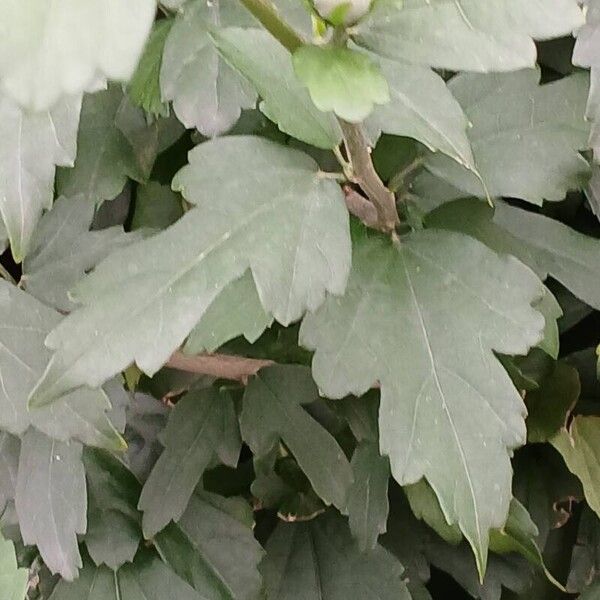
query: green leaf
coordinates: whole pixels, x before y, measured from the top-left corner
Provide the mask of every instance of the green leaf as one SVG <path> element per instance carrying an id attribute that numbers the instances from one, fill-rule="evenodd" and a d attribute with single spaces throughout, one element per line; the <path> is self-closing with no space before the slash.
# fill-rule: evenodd
<path id="1" fill-rule="evenodd" d="M 573 548 L 569 574 L 566 588 L 569 593 L 580 593 L 591 583 L 600 584 L 600 521 L 595 513 L 586 506 L 582 511 L 578 526 L 577 539 Z"/>
<path id="2" fill-rule="evenodd" d="M 469 195 L 484 197 L 487 195 L 517 197 L 541 206 L 543 200 L 561 201 L 569 190 L 583 187 L 591 173 L 588 163 L 578 152 L 588 145 L 589 125 L 585 119 L 585 103 L 589 81 L 585 74 L 579 73 L 542 86 L 537 85 L 541 74 L 533 69 L 514 73 L 485 75 L 461 74 L 451 80 L 448 85 L 452 93 L 461 105 L 472 126 L 468 131 L 477 170 L 481 179 L 449 158 L 438 154 L 429 157 L 425 165 L 434 174 Z"/>
<path id="3" fill-rule="evenodd" d="M 10 541 L 3 539 L 0 534 L 0 586 L 4 600 L 25 600 L 29 575 L 28 569 L 18 567 L 14 546 Z"/>
<path id="4" fill-rule="evenodd" d="M 301 327 L 300 340 L 305 347 L 316 350 L 313 360 L 313 375 L 323 394 L 333 398 L 362 394 L 378 380 L 382 388 L 379 421 L 382 454 L 389 455 L 393 477 L 402 485 L 415 483 L 424 476 L 435 491 L 449 524 L 457 523 L 475 550 L 480 574 L 485 572 L 488 530 L 502 525 L 509 509 L 511 473 L 509 451 L 525 442 L 525 408 L 520 396 L 492 351 L 510 354 L 524 353 L 541 339 L 545 319 L 531 307 L 543 293 L 543 286 L 531 271 L 512 258 L 499 257 L 478 242 L 465 236 L 437 231 L 416 231 L 398 244 L 358 231 L 354 242 L 353 266 L 345 296 L 341 299 L 329 299 L 316 313 L 307 315 Z"/>
<path id="5" fill-rule="evenodd" d="M 230 136 L 199 145 L 189 155 L 190 163 L 176 177 L 172 185 L 190 202 L 199 205 L 167 230 L 151 238 L 115 252 L 98 266 L 76 289 L 74 296 L 86 306 L 70 314 L 46 341 L 51 348 L 59 349 L 36 391 L 33 405 L 42 405 L 65 391 L 86 384 L 97 386 L 135 360 L 144 373 L 154 374 L 183 341 L 221 291 L 250 267 L 264 310 L 284 325 L 299 319 L 306 310 L 314 310 L 322 303 L 326 292 L 341 294 L 345 287 L 350 261 L 350 244 L 347 213 L 339 187 L 332 181 L 319 177 L 317 164 L 305 154 L 259 138 Z M 230 178 L 231 165 L 236 165 L 236 178 Z"/>
<path id="6" fill-rule="evenodd" d="M 43 559 L 52 573 L 58 573 L 69 582 L 77 577 L 78 570 L 82 565 L 76 535 L 85 533 L 87 500 L 84 467 L 81 459 L 83 447 L 77 442 L 58 442 L 39 432 L 30 429 L 22 438 L 16 489 L 15 505 L 24 544 L 36 544 Z"/>
<path id="7" fill-rule="evenodd" d="M 310 481 L 315 491 L 325 502 L 344 509 L 353 476 L 349 462 L 334 437 L 308 414 L 301 406 L 312 403 L 319 398 L 319 392 L 307 368 L 293 365 L 280 365 L 261 370 L 248 384 L 243 399 L 243 406 L 240 422 L 242 438 L 257 456 L 264 456 L 282 440 Z"/>
<path id="8" fill-rule="evenodd" d="M 147 228 L 154 229 L 165 229 L 179 219 L 183 213 L 181 197 L 170 189 L 170 186 L 164 185 L 152 181 L 147 184 L 142 186 L 138 186 L 136 193 L 135 206 L 131 226 L 132 230 Z"/>
<path id="9" fill-rule="evenodd" d="M 9 98 L 0 94 L 0 210 L 11 245 L 12 255 L 19 263 L 27 254 L 36 225 L 44 209 L 52 207 L 55 165 L 72 166 L 75 159 L 77 144 L 77 133 L 81 104 L 81 96 L 74 96 L 63 99 L 48 111 L 37 113 L 28 113 Z"/>
<path id="10" fill-rule="evenodd" d="M 497 252 L 504 254 L 512 254 L 535 271 L 542 280 L 550 276 L 557 280 L 579 298 L 596 309 L 600 309 L 600 242 L 596 239 L 586 236 L 551 218 L 512 206 L 496 200 L 494 210 L 479 200 L 460 200 L 441 207 L 429 214 L 426 221 L 429 226 L 446 228 L 467 233 L 483 242 Z"/>
<path id="11" fill-rule="evenodd" d="M 226 342 L 242 334 L 250 343 L 254 343 L 271 323 L 273 319 L 263 309 L 254 281 L 250 272 L 246 272 L 241 278 L 236 280 L 227 286 L 212 303 L 190 334 L 184 347 L 184 351 L 189 354 L 198 354 L 205 351 L 213 352 Z"/>
<path id="12" fill-rule="evenodd" d="M 89 561 L 76 581 L 69 583 L 63 580 L 58 583 L 49 600 L 166 600 L 204 600 L 184 581 L 157 557 L 148 551 L 138 553 L 133 565 L 127 565 L 119 569 L 116 573 L 104 566 L 96 567 Z"/>
<path id="13" fill-rule="evenodd" d="M 375 108 L 367 122 L 369 129 L 395 135 L 411 137 L 421 142 L 431 150 L 443 152 L 466 167 L 474 168 L 474 162 L 469 139 L 467 135 L 468 121 L 461 107 L 451 93 L 442 78 L 431 69 L 384 59 L 378 59 L 382 72 L 387 80 L 391 99 L 389 103 Z"/>
<path id="14" fill-rule="evenodd" d="M 141 516 L 136 508 L 141 487 L 134 475 L 115 457 L 105 451 L 87 448 L 84 452 L 83 457 L 86 473 L 88 496 L 88 523 L 87 532 L 84 538 L 89 554 L 98 567 L 104 564 L 116 571 L 124 564 L 133 561 L 142 538 L 141 525 Z"/>
<path id="15" fill-rule="evenodd" d="M 314 104 L 307 90 L 296 76 L 293 69 L 291 56 L 276 40 L 265 31 L 251 29 L 228 28 L 210 33 L 214 43 L 225 60 L 252 83 L 263 100 L 259 106 L 260 110 L 284 132 L 300 140 L 320 148 L 329 149 L 335 147 L 340 143 L 342 136 L 340 128 L 333 114 L 321 112 Z"/>
<path id="16" fill-rule="evenodd" d="M 600 61 L 598 57 L 598 37 L 600 29 L 600 7 L 596 0 L 586 0 L 584 3 L 585 7 L 586 23 L 577 33 L 577 40 L 573 52 L 572 61 L 574 65 L 590 68 L 591 86 L 588 100 L 586 116 L 593 123 L 590 137 L 590 144 L 594 151 L 595 158 L 598 159 L 600 151 L 600 96 L 599 92 L 600 74 Z"/>
<path id="17" fill-rule="evenodd" d="M 388 85 L 377 64 L 367 55 L 348 48 L 322 47 L 307 45 L 299 48 L 293 55 L 294 70 L 299 79 L 305 84 L 316 107 L 325 112 L 332 111 L 338 116 L 350 122 L 361 122 L 371 113 L 375 104 L 385 104 L 391 100 Z"/>
<path id="18" fill-rule="evenodd" d="M 389 462 L 387 457 L 381 457 L 376 443 L 370 442 L 364 442 L 358 445 L 353 455 L 351 463 L 354 480 L 348 491 L 348 499 L 345 511 L 348 515 L 350 528 L 353 536 L 357 539 L 360 551 L 372 550 L 376 547 L 378 536 L 386 532 L 386 525 L 389 508 L 388 499 Z"/>
<path id="19" fill-rule="evenodd" d="M 177 524 L 171 524 L 156 537 L 155 544 L 163 559 L 179 576 L 190 584 L 205 600 L 256 600 L 263 584 L 257 567 L 264 553 L 252 532 L 253 518 L 250 508 L 243 500 L 235 498 L 225 498 L 203 492 L 193 495 L 185 512 Z"/>
<path id="20" fill-rule="evenodd" d="M 392 0 L 379 0 L 375 5 L 371 13 L 355 26 L 355 38 L 359 43 L 384 56 L 413 63 L 457 71 L 510 71 L 535 66 L 536 50 L 533 41 L 568 35 L 583 24 L 583 15 L 575 0 L 538 0 L 534 2 L 523 2 L 519 0 L 487 0 L 483 3 L 476 0 L 449 1 L 410 0 L 403 2 Z"/>
<path id="21" fill-rule="evenodd" d="M 85 96 L 81 111 L 81 120 L 77 140 L 77 156 L 73 168 L 59 170 L 57 174 L 57 190 L 59 194 L 71 198 L 82 194 L 86 201 L 93 204 L 99 204 L 103 201 L 113 199 L 120 193 L 129 177 L 142 182 L 147 176 L 147 168 L 136 154 L 136 148 L 131 133 L 136 131 L 144 133 L 148 129 L 142 111 L 132 106 L 129 100 L 123 93 L 119 86 L 113 85 L 106 90 Z M 149 153 L 152 162 L 158 139 L 142 139 L 144 153 Z"/>
<path id="22" fill-rule="evenodd" d="M 182 14 L 178 16 L 165 45 L 160 80 L 163 100 L 173 100 L 173 108 L 181 122 L 188 128 L 196 128 L 206 137 L 215 137 L 229 130 L 238 121 L 242 109 L 254 108 L 256 101 L 256 94 L 252 86 L 220 57 L 209 36 L 209 29 L 238 25 L 249 27 L 257 24 L 239 2 L 214 2 L 208 3 L 204 0 L 196 0 L 187 4 Z"/>
<path id="23" fill-rule="evenodd" d="M 31 296 L 4 281 L 0 281 L 0 372 L 2 376 L 2 392 L 0 396 L 0 427 L 17 435 L 23 434 L 30 424 L 52 437 L 65 442 L 74 436 L 87 444 L 103 446 L 113 450 L 123 450 L 124 442 L 105 413 L 112 407 L 105 391 L 83 388 L 60 398 L 57 403 L 39 410 L 28 411 L 27 398 L 42 374 L 52 354 L 44 345 L 44 340 L 50 330 L 60 322 L 61 316 L 55 311 L 47 307 Z"/>
<path id="24" fill-rule="evenodd" d="M 81 195 L 73 198 L 59 198 L 51 210 L 43 216 L 32 238 L 31 251 L 23 263 L 23 272 L 20 285 L 31 294 L 46 304 L 64 312 L 69 312 L 76 306 L 68 296 L 68 292 L 88 272 L 111 252 L 132 242 L 141 236 L 125 234 L 122 227 L 118 226 L 98 231 L 89 231 L 94 215 L 94 204 L 87 202 Z"/>
<path id="25" fill-rule="evenodd" d="M 578 415 L 573 420 L 568 430 L 563 428 L 551 441 L 552 445 L 559 451 L 570 471 L 579 478 L 583 486 L 584 495 L 590 507 L 600 516 L 600 417 Z"/>
<path id="26" fill-rule="evenodd" d="M 305 600 L 346 600 L 350 598 L 360 598 L 364 600 L 410 600 L 410 595 L 402 578 L 403 567 L 392 555 L 380 546 L 366 553 L 360 553 L 351 536 L 347 525 L 341 517 L 329 513 L 322 517 L 305 523 L 289 524 L 280 523 L 267 542 L 267 555 L 261 566 L 268 598 L 274 600 L 300 599 Z"/>
<path id="27" fill-rule="evenodd" d="M 238 456 L 240 445 L 236 417 L 231 397 L 227 392 L 211 388 L 204 390 L 190 392 L 177 403 L 170 416 L 166 428 L 160 437 L 165 449 L 152 470 L 143 488 L 139 502 L 139 508 L 144 512 L 143 521 L 144 534 L 148 539 L 164 528 L 172 520 L 177 522 L 183 513 L 194 490 L 212 459 L 217 455 L 223 460 L 223 450 L 237 444 Z M 233 451 L 230 466 L 237 465 L 237 457 Z M 234 436 L 233 444 L 228 438 Z"/>
<path id="28" fill-rule="evenodd" d="M 456 524 L 449 524 L 446 519 L 441 509 L 437 498 L 433 490 L 426 480 L 422 479 L 414 484 L 408 485 L 403 488 L 414 516 L 418 519 L 424 521 L 430 527 L 443 539 L 448 543 L 454 545 L 458 544 L 463 538 L 461 531 Z"/>
<path id="29" fill-rule="evenodd" d="M 5 432 L 0 432 L 0 512 L 4 512 L 8 502 L 14 501 L 17 476 L 19 455 L 20 453 L 20 439 Z"/>
<path id="30" fill-rule="evenodd" d="M 168 103 L 163 102 L 160 85 L 160 75 L 165 43 L 175 21 L 174 19 L 163 19 L 154 23 L 152 31 L 147 41 L 142 55 L 127 88 L 128 95 L 133 104 L 143 109 L 148 113 L 158 117 L 161 116 L 165 117 L 169 115 L 169 107 Z"/>
<path id="31" fill-rule="evenodd" d="M 16 2 L 3 0 L 0 6 L 3 16 L 3 26 L 0 30 L 0 86 L 20 103 L 35 111 L 47 110 L 62 96 L 96 89 L 106 78 L 125 82 L 133 73 L 152 23 L 156 6 L 155 0 L 130 0 L 127 5 L 109 0 L 93 0 L 83 4 L 77 0 L 66 0 L 57 4 L 48 0 Z"/>
<path id="32" fill-rule="evenodd" d="M 566 426 L 567 419 L 579 396 L 581 388 L 578 372 L 575 368 L 563 362 L 557 362 L 551 376 L 543 380 L 539 389 L 529 392 L 526 397 L 526 403 L 528 410 L 527 424 L 528 436 L 528 441 L 534 443 L 548 442 L 562 428 Z"/>

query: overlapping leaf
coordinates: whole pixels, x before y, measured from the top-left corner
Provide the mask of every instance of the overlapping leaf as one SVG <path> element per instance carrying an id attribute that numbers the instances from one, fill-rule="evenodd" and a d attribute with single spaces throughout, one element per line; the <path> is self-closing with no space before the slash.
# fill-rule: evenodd
<path id="1" fill-rule="evenodd" d="M 189 500 L 205 469 L 216 456 L 231 466 L 236 466 L 241 444 L 237 422 L 232 400 L 228 393 L 209 388 L 205 390 L 190 392 L 177 403 L 161 436 L 165 449 L 154 466 L 144 486 L 139 502 L 139 508 L 144 512 L 143 525 L 145 537 L 151 537 L 165 527 L 171 520 L 178 521 L 185 510 Z M 232 446 L 234 451 L 228 452 Z"/>
<path id="2" fill-rule="evenodd" d="M 583 15 L 575 0 L 537 0 L 533 2 L 522 2 L 518 0 L 489 0 L 482 2 L 474 0 L 406 0 L 400 3 L 396 0 L 380 0 L 369 15 L 357 25 L 355 33 L 357 41 L 379 54 L 412 63 L 459 71 L 510 71 L 535 66 L 536 50 L 533 41 L 568 35 L 583 23 Z"/>
<path id="3" fill-rule="evenodd" d="M 426 164 L 429 170 L 466 194 L 483 197 L 487 195 L 516 197 L 540 205 L 543 200 L 562 200 L 568 191 L 582 187 L 592 173 L 586 160 L 578 153 L 588 145 L 589 125 L 585 119 L 585 105 L 589 81 L 584 73 L 579 73 L 539 87 L 539 72 L 530 69 L 514 73 L 481 75 L 461 74 L 450 81 L 449 88 L 460 104 L 472 125 L 468 131 L 476 169 L 481 179 L 454 161 L 440 154 L 429 157 Z"/>
<path id="4" fill-rule="evenodd" d="M 3 596 L 7 600 L 25 600 L 29 575 L 27 569 L 18 567 L 14 547 L 10 541 L 3 539 L 0 534 L 0 589 L 2 590 Z"/>
<path id="5" fill-rule="evenodd" d="M 46 341 L 51 347 L 58 349 L 35 394 L 34 404 L 42 404 L 82 384 L 98 385 L 135 360 L 141 369 L 150 374 L 158 370 L 187 335 L 221 291 L 250 267 L 263 308 L 281 323 L 288 324 L 321 304 L 327 291 L 337 295 L 344 291 L 350 260 L 348 217 L 340 190 L 335 183 L 320 177 L 316 163 L 305 154 L 259 138 L 231 136 L 202 144 L 190 153 L 190 164 L 177 175 L 173 184 L 190 202 L 198 205 L 170 228 L 154 237 L 114 253 L 102 263 L 77 287 L 75 295 L 85 306 L 68 316 Z M 231 168 L 236 169 L 236 178 L 231 178 Z"/>
<path id="6" fill-rule="evenodd" d="M 379 421 L 382 453 L 389 455 L 393 475 L 400 484 L 411 484 L 425 477 L 435 490 L 448 523 L 458 523 L 474 549 L 481 573 L 485 571 L 488 530 L 503 525 L 509 506 L 511 473 L 509 451 L 525 441 L 524 404 L 492 351 L 513 354 L 524 353 L 541 339 L 545 319 L 531 307 L 543 294 L 543 285 L 532 272 L 514 259 L 501 258 L 470 237 L 440 232 L 416 232 L 397 245 L 358 230 L 354 240 L 353 268 L 344 298 L 328 300 L 316 313 L 306 316 L 300 332 L 300 343 L 316 351 L 313 360 L 313 375 L 324 395 L 338 399 L 349 393 L 360 395 L 379 380 L 382 394 Z"/>
<path id="7" fill-rule="evenodd" d="M 80 93 L 98 87 L 105 79 L 126 80 L 131 76 L 154 18 L 156 5 L 155 0 L 131 0 L 126 5 L 118 0 L 94 0 L 82 3 L 78 0 L 67 0 L 56 3 L 49 0 L 2 0 L 0 7 L 3 17 L 0 29 L 0 87 L 27 108 L 38 111 L 49 109 L 62 96 Z"/>
<path id="8" fill-rule="evenodd" d="M 218 0 L 209 3 L 203 0 L 196 0 L 187 4 L 184 11 L 177 19 L 168 37 L 164 50 L 160 81 L 163 99 L 173 101 L 174 112 L 186 127 L 195 128 L 208 137 L 220 135 L 232 127 L 239 118 L 242 109 L 253 108 L 256 102 L 256 93 L 253 87 L 219 55 L 208 33 L 208 28 L 218 28 L 232 26 L 253 26 L 257 24 L 240 3 L 226 0 Z"/>
<path id="9" fill-rule="evenodd" d="M 185 512 L 177 524 L 172 524 L 159 534 L 155 541 L 158 550 L 162 557 L 181 578 L 185 580 L 206 600 L 256 600 L 262 587 L 258 566 L 264 552 L 254 537 L 252 529 L 253 518 L 249 505 L 239 498 L 225 498 L 203 492 L 193 495 Z"/>
<path id="10" fill-rule="evenodd" d="M 28 252 L 34 230 L 43 210 L 52 207 L 55 170 L 56 165 L 72 166 L 76 153 L 77 132 L 81 105 L 81 96 L 67 97 L 47 111 L 31 114 L 20 107 L 10 98 L 0 93 L 0 210 L 11 244 L 12 254 L 19 262 Z"/>
<path id="11" fill-rule="evenodd" d="M 78 574 L 78 570 L 82 565 L 76 535 L 85 533 L 87 501 L 84 466 L 81 459 L 83 447 L 77 442 L 58 442 L 37 431 L 29 430 L 22 438 L 17 480 L 15 502 L 23 543 L 37 545 L 46 565 L 54 573 L 59 573 L 65 580 L 72 581 Z"/>

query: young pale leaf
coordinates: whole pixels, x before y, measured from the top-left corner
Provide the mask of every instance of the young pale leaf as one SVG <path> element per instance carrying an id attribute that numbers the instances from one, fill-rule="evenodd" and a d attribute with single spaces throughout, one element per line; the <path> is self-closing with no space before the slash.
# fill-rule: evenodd
<path id="1" fill-rule="evenodd" d="M 600 309 L 600 241 L 580 233 L 553 219 L 497 201 L 494 210 L 483 202 L 475 200 L 460 200 L 443 205 L 428 215 L 426 221 L 428 226 L 445 228 L 466 233 L 478 239 L 497 252 L 504 254 L 512 254 L 536 272 L 542 280 L 550 276 L 557 280 L 579 298 L 596 309 Z"/>
<path id="2" fill-rule="evenodd" d="M 308 414 L 301 406 L 316 401 L 320 396 L 307 368 L 293 365 L 280 365 L 261 370 L 250 382 L 245 391 L 240 422 L 242 437 L 256 455 L 263 456 L 282 440 L 310 481 L 316 493 L 328 504 L 332 504 L 339 508 L 345 508 L 348 491 L 353 479 L 352 470 L 343 452 L 334 437 Z"/>
<path id="3" fill-rule="evenodd" d="M 31 425 L 52 437 L 65 442 L 74 436 L 87 444 L 103 446 L 112 450 L 123 450 L 124 442 L 108 418 L 106 412 L 112 407 L 105 391 L 83 388 L 60 398 L 54 405 L 38 410 L 28 411 L 27 398 L 42 374 L 52 354 L 44 345 L 44 340 L 50 330 L 61 321 L 60 315 L 16 287 L 4 281 L 0 281 L 0 371 L 2 375 L 2 392 L 0 396 L 0 427 L 17 435 L 22 434 Z"/>
<path id="4" fill-rule="evenodd" d="M 116 571 L 124 564 L 133 561 L 142 538 L 141 527 L 141 516 L 136 508 L 141 486 L 133 474 L 116 458 L 108 452 L 87 448 L 83 456 L 86 473 L 88 496 L 88 524 L 85 541 L 89 554 L 97 566 L 104 564 Z"/>
<path id="5" fill-rule="evenodd" d="M 433 2 L 429 0 L 379 0 L 369 15 L 354 27 L 355 39 L 361 44 L 381 55 L 408 62 L 457 71 L 511 71 L 535 66 L 536 49 L 533 41 L 568 35 L 583 23 L 583 15 L 576 0 L 537 0 L 526 2 L 519 0 L 437 0 Z"/>
<path id="6" fill-rule="evenodd" d="M 153 162 L 158 142 L 155 128 L 148 128 L 142 112 L 132 105 L 119 86 L 114 85 L 105 90 L 84 97 L 81 113 L 81 122 L 77 138 L 77 156 L 73 168 L 59 170 L 57 176 L 57 193 L 70 198 L 83 195 L 86 201 L 97 204 L 115 198 L 122 190 L 128 177 L 140 181 L 145 180 L 149 166 L 140 161 L 139 153 L 150 156 L 149 160 Z M 136 131 L 140 134 L 149 133 L 136 141 L 131 133 Z"/>
<path id="7" fill-rule="evenodd" d="M 442 78 L 430 69 L 380 58 L 379 62 L 382 72 L 388 82 L 391 101 L 387 104 L 376 106 L 367 123 L 369 131 L 380 132 L 401 136 L 411 137 L 421 142 L 433 151 L 440 151 L 467 167 L 474 168 L 474 161 L 469 139 L 467 135 L 468 121 L 461 107 L 451 93 Z"/>
<path id="8" fill-rule="evenodd" d="M 356 546 L 345 521 L 337 515 L 331 513 L 305 523 L 291 524 L 280 523 L 267 542 L 267 556 L 260 566 L 269 600 L 301 599 L 306 600 L 347 600 L 354 597 L 363 600 L 410 600 L 410 595 L 402 578 L 403 567 L 391 554 L 380 546 L 369 552 L 361 553 Z"/>
<path id="9" fill-rule="evenodd" d="M 31 251 L 23 263 L 23 272 L 20 285 L 39 300 L 63 312 L 68 312 L 76 306 L 68 296 L 68 291 L 90 270 L 111 252 L 130 243 L 135 239 L 139 239 L 139 235 L 125 234 L 122 227 L 118 226 L 98 231 L 89 231 L 94 215 L 94 204 L 89 202 L 82 196 L 71 198 L 59 198 L 51 210 L 43 216 L 32 238 Z"/>
<path id="10" fill-rule="evenodd" d="M 348 48 L 322 47 L 307 45 L 299 48 L 293 55 L 293 64 L 296 75 L 307 87 L 315 106 L 325 112 L 331 111 L 348 122 L 361 122 L 372 112 L 374 105 L 389 103 L 390 97 L 388 85 L 377 64 L 367 55 Z"/>
<path id="11" fill-rule="evenodd" d="M 193 495 L 183 516 L 177 524 L 171 524 L 156 537 L 155 544 L 162 558 L 181 578 L 185 580 L 204 598 L 212 600 L 256 600 L 262 587 L 258 566 L 264 552 L 252 533 L 253 516 L 247 503 L 237 498 L 225 498 L 204 492 Z"/>
<path id="12" fill-rule="evenodd" d="M 492 351 L 510 354 L 524 353 L 541 339 L 545 319 L 530 306 L 543 295 L 543 286 L 534 273 L 513 258 L 499 257 L 477 241 L 465 236 L 446 232 L 419 231 L 396 244 L 358 230 L 354 242 L 353 266 L 345 297 L 328 299 L 317 312 L 306 316 L 300 331 L 300 343 L 316 351 L 313 360 L 313 374 L 320 389 L 327 397 L 340 398 L 350 393 L 360 395 L 379 380 L 382 393 L 379 418 L 382 453 L 389 455 L 393 477 L 403 486 L 425 477 L 436 492 L 448 523 L 457 523 L 474 549 L 482 575 L 486 569 L 488 530 L 504 524 L 510 500 L 511 474 L 509 451 L 525 442 L 524 403 Z"/>
<path id="13" fill-rule="evenodd" d="M 19 263 L 28 252 L 32 236 L 43 209 L 48 209 L 52 206 L 55 170 L 55 165 L 72 166 L 75 159 L 77 144 L 77 130 L 80 116 L 81 96 L 66 97 L 46 112 L 30 113 L 21 108 L 8 97 L 0 94 L 0 210 L 11 245 L 13 256 Z"/>
<path id="14" fill-rule="evenodd" d="M 32 400 L 35 405 L 44 404 L 68 390 L 85 384 L 98 385 L 134 361 L 148 374 L 155 373 L 183 341 L 221 291 L 250 267 L 264 310 L 286 325 L 300 318 L 305 310 L 314 310 L 323 302 L 326 292 L 341 294 L 345 287 L 350 264 L 350 245 L 348 216 L 339 187 L 330 180 L 320 177 L 316 163 L 303 153 L 260 138 L 229 136 L 198 145 L 189 155 L 190 163 L 174 179 L 173 185 L 190 202 L 198 205 L 170 228 L 154 237 L 115 252 L 99 265 L 76 289 L 76 296 L 85 306 L 71 314 L 46 340 L 50 347 L 58 349 Z M 232 164 L 236 170 L 236 177 L 231 177 Z"/>
<path id="15" fill-rule="evenodd" d="M 238 25 L 249 27 L 257 24 L 239 2 L 195 0 L 187 4 L 182 14 L 178 16 L 165 45 L 160 80 L 163 100 L 173 100 L 173 108 L 178 117 L 187 128 L 196 128 L 207 137 L 217 136 L 227 131 L 238 121 L 242 109 L 254 108 L 257 97 L 252 85 L 224 61 L 214 46 L 208 33 L 209 29 Z"/>
<path id="16" fill-rule="evenodd" d="M 62 96 L 80 93 L 97 87 L 106 79 L 126 81 L 133 72 L 154 19 L 156 0 L 130 0 L 125 4 L 119 0 L 66 0 L 56 3 L 51 0 L 1 0 L 0 8 L 3 17 L 0 26 L 0 86 L 21 104 L 34 111 L 48 110 Z"/>
<path id="17" fill-rule="evenodd" d="M 139 502 L 139 507 L 143 512 L 143 528 L 145 537 L 150 538 L 166 526 L 172 520 L 177 522 L 185 510 L 189 500 L 204 471 L 216 455 L 222 456 L 221 450 L 237 443 L 238 455 L 240 444 L 236 417 L 231 397 L 227 392 L 212 387 L 204 390 L 190 392 L 177 403 L 171 414 L 166 428 L 160 438 L 166 448 L 154 466 L 143 488 Z M 233 456 L 232 466 L 237 465 L 237 456 Z M 233 444 L 227 437 L 234 436 Z"/>
<path id="18" fill-rule="evenodd" d="M 579 478 L 583 486 L 585 497 L 590 507 L 600 516 L 600 417 L 578 415 L 573 420 L 568 430 L 564 429 L 551 439 L 551 443 L 560 453 L 570 471 Z"/>
<path id="19" fill-rule="evenodd" d="M 293 69 L 291 55 L 266 31 L 255 29 L 228 28 L 210 33 L 219 51 L 226 61 L 246 77 L 254 86 L 263 100 L 258 107 L 271 120 L 277 124 L 280 130 L 302 141 L 320 148 L 329 149 L 335 147 L 340 143 L 342 136 L 340 128 L 333 114 L 321 112 L 312 101 L 308 92 L 296 76 Z"/>
<path id="20" fill-rule="evenodd" d="M 0 432 L 0 512 L 3 512 L 6 507 L 8 502 L 14 500 L 20 451 L 20 439 L 5 432 Z"/>
<path id="21" fill-rule="evenodd" d="M 166 40 L 174 23 L 174 19 L 163 19 L 155 22 L 137 67 L 127 87 L 127 91 L 132 103 L 143 109 L 148 113 L 157 117 L 169 115 L 169 105 L 163 101 L 160 85 L 160 74 L 163 57 L 163 52 Z"/>
<path id="22" fill-rule="evenodd" d="M 84 467 L 82 461 L 82 446 L 76 442 L 58 442 L 37 431 L 29 430 L 22 438 L 16 489 L 15 505 L 24 544 L 36 544 L 44 561 L 52 573 L 58 573 L 68 581 L 75 579 L 82 564 L 76 535 L 85 533 L 87 501 Z"/>
<path id="23" fill-rule="evenodd" d="M 534 70 L 525 70 L 514 73 L 482 75 L 460 74 L 448 83 L 450 90 L 460 103 L 472 126 L 468 131 L 477 171 L 481 178 L 449 158 L 439 154 L 430 156 L 425 164 L 431 172 L 467 194 L 482 197 L 487 195 L 516 197 L 541 205 L 543 200 L 561 201 L 569 190 L 583 187 L 591 173 L 588 163 L 578 152 L 588 145 L 589 125 L 585 119 L 585 104 L 589 85 L 587 75 L 579 73 L 542 86 L 538 85 L 540 73 Z"/>
<path id="24" fill-rule="evenodd" d="M 157 557 L 148 551 L 137 554 L 134 564 L 122 566 L 116 573 L 104 566 L 96 567 L 89 561 L 83 569 L 78 579 L 71 584 L 61 579 L 48 600 L 204 600 L 184 581 Z"/>
<path id="25" fill-rule="evenodd" d="M 28 569 L 18 567 L 14 546 L 10 541 L 4 540 L 0 534 L 0 588 L 4 600 L 25 600 L 29 576 Z"/>
<path id="26" fill-rule="evenodd" d="M 359 548 L 362 552 L 375 549 L 379 535 L 385 533 L 389 507 L 388 498 L 389 462 L 387 458 L 380 456 L 377 444 L 372 442 L 364 442 L 358 445 L 353 455 L 351 463 L 354 480 L 348 491 L 348 499 L 345 511 L 349 518 L 349 523 L 352 534 L 357 539 Z"/>
<path id="27" fill-rule="evenodd" d="M 600 43 L 600 2 L 596 0 L 584 0 L 586 14 L 586 24 L 577 32 L 577 40 L 574 48 L 572 62 L 576 65 L 590 68 L 591 84 L 587 107 L 587 117 L 593 122 L 590 138 L 590 144 L 597 160 L 600 156 L 600 57 L 598 50 Z"/>
<path id="28" fill-rule="evenodd" d="M 528 413 L 527 421 L 528 441 L 534 443 L 541 443 L 549 441 L 560 429 L 565 427 L 569 415 L 579 397 L 581 386 L 577 370 L 569 364 L 562 362 L 557 362 L 551 375 L 542 381 L 540 388 L 527 393 L 526 402 Z"/>
<path id="29" fill-rule="evenodd" d="M 241 278 L 229 284 L 213 302 L 189 336 L 184 347 L 185 352 L 191 354 L 198 354 L 205 351 L 213 352 L 226 342 L 240 335 L 244 336 L 252 344 L 270 326 L 273 320 L 264 310 L 260 301 L 251 273 L 247 271 Z"/>

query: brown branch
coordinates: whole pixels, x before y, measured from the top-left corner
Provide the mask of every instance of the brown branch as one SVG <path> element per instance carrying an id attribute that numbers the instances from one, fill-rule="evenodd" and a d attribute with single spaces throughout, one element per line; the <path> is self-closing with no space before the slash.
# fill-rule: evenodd
<path id="1" fill-rule="evenodd" d="M 274 361 L 265 359 L 258 359 L 222 354 L 204 354 L 193 356 L 184 355 L 181 351 L 175 351 L 165 366 L 175 369 L 201 375 L 206 375 L 229 380 L 240 381 L 245 383 L 249 377 L 256 374 L 260 369 L 274 364 Z"/>
<path id="2" fill-rule="evenodd" d="M 366 225 L 370 227 L 376 227 L 379 220 L 376 207 L 371 202 L 348 185 L 345 185 L 343 189 L 345 197 L 345 202 L 349 212 L 355 216 Z"/>
<path id="3" fill-rule="evenodd" d="M 395 196 L 384 184 L 375 169 L 372 160 L 370 146 L 361 126 L 338 119 L 343 133 L 345 147 L 351 164 L 356 183 L 358 183 L 369 199 L 375 205 L 378 215 L 378 227 L 387 232 L 392 232 L 399 223 L 399 219 L 395 203 Z"/>

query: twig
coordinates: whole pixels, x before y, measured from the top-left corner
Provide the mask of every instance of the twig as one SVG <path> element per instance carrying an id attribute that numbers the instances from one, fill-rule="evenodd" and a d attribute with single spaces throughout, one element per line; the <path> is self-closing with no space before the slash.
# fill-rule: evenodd
<path id="1" fill-rule="evenodd" d="M 359 185 L 376 208 L 378 214 L 377 227 L 388 233 L 393 232 L 399 223 L 399 219 L 395 204 L 394 194 L 383 184 L 372 163 L 370 147 L 360 124 L 353 124 L 338 118 L 342 132 L 349 162 L 352 168 L 353 180 Z M 270 0 L 239 0 L 285 48 L 292 53 L 306 42 L 303 38 L 283 20 Z"/>
<path id="2" fill-rule="evenodd" d="M 179 351 L 175 351 L 165 366 L 175 369 L 201 375 L 206 375 L 245 383 L 249 377 L 256 374 L 260 369 L 274 364 L 274 361 L 265 359 L 258 359 L 222 354 L 204 354 L 193 356 L 186 355 Z"/>

